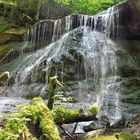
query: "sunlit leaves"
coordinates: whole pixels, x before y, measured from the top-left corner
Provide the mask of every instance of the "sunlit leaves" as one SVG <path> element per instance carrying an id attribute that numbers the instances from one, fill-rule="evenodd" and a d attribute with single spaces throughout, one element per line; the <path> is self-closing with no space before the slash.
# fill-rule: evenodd
<path id="1" fill-rule="evenodd" d="M 53 0 L 57 3 L 61 5 L 66 6 L 71 10 L 71 12 L 75 13 L 88 14 L 94 15 L 95 14 L 107 9 L 109 7 L 117 3 L 124 1 L 125 0 Z"/>

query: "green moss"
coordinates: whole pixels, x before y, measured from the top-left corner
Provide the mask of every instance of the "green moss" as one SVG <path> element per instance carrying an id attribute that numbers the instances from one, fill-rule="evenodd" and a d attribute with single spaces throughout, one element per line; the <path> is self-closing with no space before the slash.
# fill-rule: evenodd
<path id="1" fill-rule="evenodd" d="M 137 140 L 136 136 L 134 136 L 136 135 L 129 132 L 123 132 L 109 136 L 97 136 L 99 137 L 89 138 L 85 140 Z"/>
<path id="2" fill-rule="evenodd" d="M 54 111 L 53 109 L 53 113 L 54 121 L 58 124 L 63 124 L 64 122 L 64 117 L 63 116 L 65 111 L 62 107 L 58 106 Z"/>
<path id="3" fill-rule="evenodd" d="M 87 109 L 87 113 L 90 115 L 94 115 L 98 113 L 97 112 L 99 111 L 99 108 L 96 106 L 91 107 L 88 111 Z"/>
<path id="4" fill-rule="evenodd" d="M 61 140 L 56 126 L 53 120 L 53 118 L 50 111 L 46 105 L 41 98 L 34 98 L 31 105 L 21 107 L 19 111 L 16 113 L 9 114 L 11 115 L 5 119 L 6 124 L 0 133 L 0 140 L 17 140 L 22 138 L 20 137 L 26 137 L 24 138 L 30 140 L 34 140 L 36 139 L 31 133 L 27 127 L 26 125 L 29 121 L 32 124 L 36 124 L 37 120 L 39 122 L 39 126 L 41 130 L 41 134 L 40 139 L 43 140 Z"/>
<path id="5" fill-rule="evenodd" d="M 47 106 L 43 101 L 42 99 L 38 97 L 39 98 L 34 98 L 31 104 L 31 105 L 24 106 L 20 107 L 19 111 L 15 113 L 11 113 L 9 117 L 5 118 L 5 125 L 3 129 L 1 130 L 0 135 L 0 140 L 17 140 L 24 136 L 25 137 L 29 140 L 37 139 L 34 137 L 28 128 L 26 124 L 37 125 L 41 131 L 40 138 L 42 140 L 61 140 L 56 126 L 55 123 L 60 124 L 58 125 L 69 122 L 74 119 L 81 115 L 87 115 L 87 111 L 89 113 L 90 111 L 90 115 L 96 115 L 97 111 L 97 107 L 92 107 L 91 109 L 84 111 L 82 109 L 78 110 L 66 110 L 59 106 L 54 110 L 51 112 Z M 37 124 L 38 121 L 38 126 Z"/>
<path id="6" fill-rule="evenodd" d="M 116 140 L 118 139 L 114 136 L 99 136 L 99 137 L 88 139 L 86 140 Z"/>
<path id="7" fill-rule="evenodd" d="M 9 29 L 10 29 L 10 25 L 7 23 L 4 22 L 0 23 L 0 32 L 3 32 Z"/>
<path id="8" fill-rule="evenodd" d="M 64 124 L 64 122 L 68 122 L 69 120 L 74 118 L 79 115 L 79 110 L 66 110 L 64 109 L 60 106 L 56 107 L 56 108 L 53 112 L 54 121 L 58 124 Z"/>
<path id="9" fill-rule="evenodd" d="M 26 122 L 29 120 L 24 117 L 20 117 L 22 116 L 18 113 L 14 113 L 10 115 L 11 116 L 5 119 L 6 123 L 4 127 L 0 133 L 0 140 L 17 140 L 21 138 L 19 137 L 23 137 L 23 136 L 29 139 L 29 140 L 33 140 L 34 137 L 32 135 L 29 131 L 27 127 L 26 126 Z"/>
<path id="10" fill-rule="evenodd" d="M 136 135 L 129 132 L 121 132 L 119 135 L 119 140 L 137 140 L 137 139 Z"/>
<path id="11" fill-rule="evenodd" d="M 48 105 L 47 105 L 49 109 L 53 110 L 51 109 L 53 109 L 54 99 L 55 92 L 56 86 L 60 87 L 61 89 L 63 87 L 62 83 L 58 80 L 58 76 L 52 76 L 54 77 L 50 77 L 49 80 L 49 84 L 48 88 L 50 96 L 49 97 L 48 101 Z"/>
<path id="12" fill-rule="evenodd" d="M 53 117 L 55 122 L 58 124 L 63 124 L 71 121 L 72 120 L 73 120 L 79 116 L 81 115 L 79 114 L 87 115 L 96 116 L 97 112 L 98 112 L 98 108 L 96 107 L 92 107 L 88 110 L 85 110 L 85 111 L 81 109 L 77 110 L 67 110 L 63 108 L 60 106 L 59 106 L 55 108 L 52 113 L 53 113 Z"/>
<path id="13" fill-rule="evenodd" d="M 65 121 L 67 122 L 71 119 L 72 119 L 76 118 L 79 114 L 79 110 L 68 110 L 70 111 L 66 111 L 64 114 Z"/>

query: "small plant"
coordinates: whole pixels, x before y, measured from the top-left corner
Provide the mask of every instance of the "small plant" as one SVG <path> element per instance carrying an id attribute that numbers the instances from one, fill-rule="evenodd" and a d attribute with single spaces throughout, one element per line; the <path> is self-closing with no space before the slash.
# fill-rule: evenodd
<path id="1" fill-rule="evenodd" d="M 96 106 L 91 107 L 88 111 L 87 109 L 87 113 L 90 115 L 94 115 L 98 113 L 97 112 L 99 111 L 99 108 Z"/>
<path id="2" fill-rule="evenodd" d="M 10 29 L 10 25 L 6 23 L 2 22 L 1 24 L 0 22 L 0 32 L 3 32 L 9 29 Z"/>
<path id="3" fill-rule="evenodd" d="M 128 122 L 128 116 L 124 114 L 122 114 L 121 119 L 121 123 L 122 127 L 126 126 Z"/>

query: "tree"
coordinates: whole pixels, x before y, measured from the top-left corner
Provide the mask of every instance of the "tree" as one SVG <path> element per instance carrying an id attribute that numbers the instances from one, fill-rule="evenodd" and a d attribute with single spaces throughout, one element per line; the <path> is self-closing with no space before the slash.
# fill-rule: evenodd
<path id="1" fill-rule="evenodd" d="M 27 1 L 23 0 L 3 0 L 2 2 L 4 5 L 4 9 L 6 9 L 2 11 L 4 11 L 3 14 L 10 21 L 14 22 L 19 25 L 25 23 L 23 22 L 27 22 L 25 20 L 29 21 L 33 21 L 33 22 L 38 20 L 40 7 L 46 3 L 46 0 L 31 0 Z"/>
<path id="2" fill-rule="evenodd" d="M 83 14 L 88 14 L 93 15 L 104 10 L 105 10 L 111 6 L 117 4 L 117 3 L 125 1 L 126 0 L 55 0 L 56 3 L 64 6 L 68 7 L 71 12 Z"/>

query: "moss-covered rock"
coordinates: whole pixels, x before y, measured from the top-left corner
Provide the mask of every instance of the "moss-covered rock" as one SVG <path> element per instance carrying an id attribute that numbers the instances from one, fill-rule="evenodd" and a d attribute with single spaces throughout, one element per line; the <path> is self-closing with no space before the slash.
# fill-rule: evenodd
<path id="1" fill-rule="evenodd" d="M 99 137 L 87 139 L 88 140 L 118 140 L 114 137 L 116 136 L 99 136 Z"/>
<path id="2" fill-rule="evenodd" d="M 122 132 L 118 135 L 119 139 L 120 140 L 137 140 L 137 137 L 135 136 L 136 135 L 128 132 Z"/>
<path id="3" fill-rule="evenodd" d="M 39 110 L 39 112 L 37 112 L 37 115 L 40 123 L 39 126 L 41 128 L 42 134 L 41 136 L 42 140 L 61 140 L 61 139 L 58 132 L 57 127 L 56 128 L 55 124 L 53 120 L 53 117 L 51 113 L 51 112 L 46 105 L 42 100 L 41 98 L 34 98 L 33 101 L 32 105 L 37 107 L 37 110 Z"/>
<path id="4" fill-rule="evenodd" d="M 53 118 L 50 111 L 46 105 L 41 98 L 34 98 L 31 105 L 21 107 L 21 109 L 16 113 L 9 114 L 11 115 L 5 119 L 5 124 L 4 128 L 0 131 L 0 140 L 19 140 L 17 139 L 26 140 L 34 140 L 38 139 L 34 136 L 32 134 L 28 128 L 27 125 L 27 123 L 29 123 L 33 125 L 36 125 L 37 122 L 39 122 L 39 128 L 41 129 L 41 133 L 39 137 L 42 140 L 61 140 L 56 126 L 53 120 Z"/>
<path id="5" fill-rule="evenodd" d="M 103 135 L 92 138 L 85 139 L 88 140 L 137 140 L 136 136 L 134 134 L 127 132 L 121 132 L 121 133 L 110 135 L 112 136 L 103 136 Z"/>

